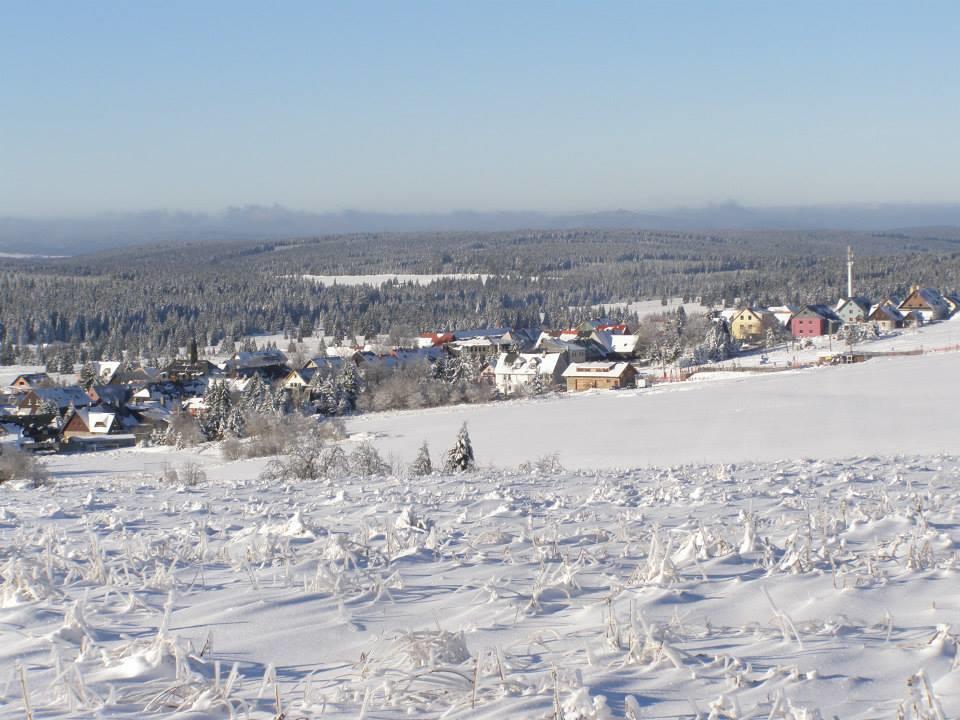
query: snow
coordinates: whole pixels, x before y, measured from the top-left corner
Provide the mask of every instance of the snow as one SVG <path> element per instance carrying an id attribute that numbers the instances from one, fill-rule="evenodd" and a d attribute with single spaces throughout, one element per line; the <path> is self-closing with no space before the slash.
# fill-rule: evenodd
<path id="1" fill-rule="evenodd" d="M 334 284 L 348 286 L 363 285 L 382 286 L 395 281 L 402 284 L 407 283 L 422 285 L 428 285 L 439 280 L 451 279 L 458 280 L 480 280 L 485 283 L 489 275 L 485 274 L 444 273 L 436 274 L 406 274 L 402 273 L 394 274 L 387 273 L 383 274 L 353 275 L 302 275 L 304 279 L 328 286 Z"/>
<path id="2" fill-rule="evenodd" d="M 695 462 L 733 462 L 801 457 L 835 458 L 858 454 L 908 452 L 933 453 L 958 450 L 955 410 L 960 404 L 960 352 L 922 356 L 874 359 L 859 365 L 824 367 L 768 374 L 726 373 L 707 382 L 676 383 L 635 390 L 598 390 L 492 404 L 450 407 L 359 416 L 348 421 L 349 432 L 367 432 L 384 455 L 394 454 L 409 462 L 424 439 L 434 448 L 448 447 L 459 424 L 467 421 L 479 463 L 515 464 L 556 451 L 566 466 L 604 469 Z"/>
<path id="3" fill-rule="evenodd" d="M 480 470 L 462 475 L 351 477 L 287 483 L 259 478 L 270 459 L 224 462 L 216 445 L 179 451 L 166 447 L 44 457 L 54 481 L 50 486 L 0 485 L 0 720 L 24 719 L 28 702 L 36 718 L 361 718 L 555 718 L 599 720 L 606 718 L 944 718 L 960 716 L 958 545 L 960 541 L 960 465 L 955 424 L 960 353 L 944 353 L 761 375 L 740 373 L 634 391 L 597 391 L 539 399 L 352 418 L 349 444 L 368 439 L 403 466 L 427 438 L 437 467 L 466 419 Z M 163 480 L 165 467 L 198 463 L 208 479 L 186 487 Z M 557 449 L 566 471 L 544 456 Z"/>

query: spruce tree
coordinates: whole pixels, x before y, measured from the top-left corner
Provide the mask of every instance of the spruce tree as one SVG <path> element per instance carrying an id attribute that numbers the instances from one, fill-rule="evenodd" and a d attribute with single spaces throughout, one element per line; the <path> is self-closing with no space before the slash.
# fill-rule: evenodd
<path id="1" fill-rule="evenodd" d="M 92 363 L 88 362 L 81 367 L 78 379 L 79 383 L 85 390 L 89 390 L 92 386 L 96 384 L 97 379 L 97 375 Z"/>
<path id="2" fill-rule="evenodd" d="M 474 454 L 466 423 L 464 423 L 459 432 L 455 444 L 447 453 L 445 468 L 446 472 L 458 473 L 470 471 L 475 467 L 475 461 Z"/>
<path id="3" fill-rule="evenodd" d="M 419 451 L 417 456 L 410 467 L 410 474 L 414 476 L 421 477 L 431 475 L 433 471 L 428 445 L 426 441 L 424 441 Z"/>

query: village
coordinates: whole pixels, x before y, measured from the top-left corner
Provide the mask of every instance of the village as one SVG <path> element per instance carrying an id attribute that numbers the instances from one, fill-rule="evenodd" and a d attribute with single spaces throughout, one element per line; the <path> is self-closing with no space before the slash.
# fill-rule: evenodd
<path id="1" fill-rule="evenodd" d="M 81 451 L 138 445 L 183 443 L 184 421 L 200 428 L 199 440 L 242 437 L 247 416 L 254 414 L 335 416 L 355 413 L 365 380 L 415 368 L 422 376 L 484 389 L 483 400 L 542 395 L 551 392 L 575 392 L 641 387 L 690 377 L 698 371 L 721 370 L 750 357 L 754 369 L 767 363 L 767 353 L 775 348 L 818 349 L 817 363 L 863 362 L 871 353 L 852 351 L 855 343 L 946 320 L 960 313 L 960 296 L 930 288 L 913 287 L 904 298 L 890 297 L 878 302 L 853 294 L 852 262 L 848 262 L 848 295 L 831 304 L 705 309 L 703 319 L 707 332 L 703 343 L 682 353 L 676 345 L 676 328 L 685 311 L 667 308 L 639 329 L 609 318 L 590 319 L 570 329 L 485 328 L 423 332 L 405 346 L 389 346 L 387 338 L 352 338 L 337 344 L 321 335 L 315 353 L 305 357 L 302 346 L 292 341 L 287 352 L 248 340 L 242 349 L 217 361 L 214 347 L 202 358 L 193 342 L 183 357 L 158 368 L 132 361 L 89 362 L 75 368 L 75 377 L 39 372 L 21 373 L 0 390 L 0 437 L 26 450 Z M 795 355 L 785 366 L 800 364 Z"/>

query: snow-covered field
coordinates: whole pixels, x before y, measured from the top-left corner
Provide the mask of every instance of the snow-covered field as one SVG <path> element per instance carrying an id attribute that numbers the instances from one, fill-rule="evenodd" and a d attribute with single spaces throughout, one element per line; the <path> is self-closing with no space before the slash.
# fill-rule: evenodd
<path id="1" fill-rule="evenodd" d="M 133 469 L 99 477 L 57 458 L 52 489 L 4 488 L 0 521 L 0 718 L 25 718 L 24 687 L 36 717 L 178 718 L 283 717 L 658 718 L 813 718 L 893 718 L 902 704 L 943 709 L 914 717 L 955 717 L 960 711 L 960 668 L 956 668 L 960 458 L 943 456 L 883 458 L 871 456 L 842 461 L 795 460 L 596 473 L 487 471 L 464 477 L 353 479 L 284 485 L 257 480 L 259 461 L 224 464 L 200 487 L 180 488 Z M 125 463 L 135 452 L 100 456 L 102 465 Z"/>
<path id="2" fill-rule="evenodd" d="M 346 286 L 361 285 L 381 286 L 392 282 L 428 285 L 438 280 L 446 279 L 467 280 L 473 280 L 480 279 L 483 283 L 490 276 L 486 274 L 464 274 L 460 273 L 450 274 L 388 274 L 350 275 L 302 275 L 303 278 L 324 285 L 342 285 Z"/>
<path id="3" fill-rule="evenodd" d="M 960 442 L 955 415 L 960 403 L 960 352 L 937 355 L 874 359 L 859 365 L 814 368 L 761 375 L 740 373 L 704 374 L 701 381 L 658 385 L 648 389 L 612 391 L 603 390 L 488 405 L 461 406 L 360 416 L 348 421 L 350 432 L 365 433 L 384 454 L 410 461 L 424 439 L 434 448 L 447 448 L 460 424 L 467 421 L 479 461 L 508 467 L 555 451 L 566 466 L 603 469 L 696 462 L 734 462 L 792 457 L 833 458 L 856 454 L 914 452 L 931 453 L 960 451 Z"/>
<path id="4" fill-rule="evenodd" d="M 367 438 L 403 464 L 427 438 L 436 465 L 466 419 L 482 470 L 463 476 L 352 478 L 289 483 L 259 479 L 267 460 L 225 462 L 214 445 L 192 450 L 134 449 L 45 459 L 54 478 L 50 487 L 0 486 L 0 719 L 32 717 L 174 718 L 559 718 L 946 718 L 960 716 L 958 549 L 960 541 L 960 450 L 956 430 L 960 352 L 755 376 L 733 374 L 663 387 L 354 418 L 348 444 Z M 208 478 L 192 488 L 161 480 L 165 463 L 179 469 L 188 461 L 202 466 Z M 569 471 L 546 463 L 516 467 L 553 450 Z"/>

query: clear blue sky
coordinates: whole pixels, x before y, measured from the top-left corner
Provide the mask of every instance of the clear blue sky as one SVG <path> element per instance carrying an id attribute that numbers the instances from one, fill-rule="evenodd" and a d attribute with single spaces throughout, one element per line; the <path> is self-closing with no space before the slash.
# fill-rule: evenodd
<path id="1" fill-rule="evenodd" d="M 733 200 L 756 205 L 868 202 L 960 202 L 960 2 L 735 2 L 561 2 L 472 0 L 363 2 L 68 1 L 0 0 L 0 215 L 40 216 L 148 209 L 217 210 L 230 205 L 278 203 L 296 209 L 418 211 L 517 209 L 561 210 L 638 209 Z"/>

